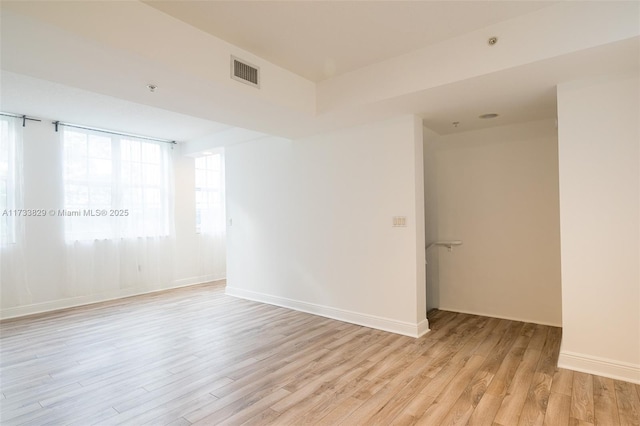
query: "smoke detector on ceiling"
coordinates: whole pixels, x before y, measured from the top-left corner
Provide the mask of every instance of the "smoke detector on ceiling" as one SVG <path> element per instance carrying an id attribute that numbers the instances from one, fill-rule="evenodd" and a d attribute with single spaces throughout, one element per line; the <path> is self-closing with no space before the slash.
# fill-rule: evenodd
<path id="1" fill-rule="evenodd" d="M 260 87 L 259 67 L 253 65 L 249 63 L 234 56 L 231 56 L 231 78 L 233 79 L 258 88 Z"/>

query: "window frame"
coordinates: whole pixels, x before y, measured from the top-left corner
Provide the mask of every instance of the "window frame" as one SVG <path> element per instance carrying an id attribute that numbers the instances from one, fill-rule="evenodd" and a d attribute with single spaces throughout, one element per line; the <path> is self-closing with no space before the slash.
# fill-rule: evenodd
<path id="1" fill-rule="evenodd" d="M 63 168 L 63 199 L 64 211 L 73 213 L 78 212 L 79 216 L 65 216 L 65 240 L 69 242 L 75 241 L 128 239 L 158 237 L 166 237 L 170 235 L 170 196 L 171 192 L 169 175 L 172 171 L 172 160 L 167 147 L 161 142 L 155 142 L 144 139 L 75 128 L 63 128 L 62 134 Z M 77 156 L 85 161 L 85 175 L 81 179 L 70 174 L 72 160 L 69 154 L 70 146 L 67 138 L 72 134 L 83 135 L 85 145 L 84 154 Z M 159 193 L 157 219 L 149 227 L 148 208 L 143 197 L 140 204 L 134 202 L 135 198 L 130 195 L 136 188 L 141 195 L 151 186 Z M 132 171 L 135 165 L 142 180 L 142 169 L 152 165 L 157 168 L 157 173 L 152 176 L 155 181 L 152 185 L 142 181 L 133 182 L 131 176 L 126 177 L 126 166 Z M 92 161 L 110 161 L 109 174 L 102 180 L 91 175 L 90 165 Z M 91 144 L 97 141 L 108 141 L 110 154 L 109 158 L 91 156 Z M 87 188 L 86 203 L 82 204 L 70 202 L 70 185 Z M 107 203 L 92 202 L 92 189 L 100 189 L 108 200 Z M 139 158 L 125 158 L 124 147 L 138 145 Z M 157 161 L 151 162 L 144 154 L 148 146 L 157 152 Z M 96 214 L 88 217 L 84 213 L 88 211 Z M 98 210 L 107 214 L 97 216 Z M 129 190 L 129 202 L 125 199 Z"/>
<path id="2" fill-rule="evenodd" d="M 213 232 L 214 228 L 210 230 L 203 226 L 203 212 L 218 213 L 224 219 L 224 156 L 222 150 L 215 150 L 195 158 L 194 163 L 194 194 L 195 198 L 194 202 L 195 212 L 195 232 L 198 234 L 207 234 Z M 205 184 L 201 185 L 198 178 L 198 171 L 205 174 Z M 219 158 L 214 162 L 217 163 L 217 168 L 213 168 L 214 156 Z M 215 179 L 209 177 L 214 175 L 218 175 Z M 215 223 L 215 219 L 211 218 L 211 223 Z M 214 185 L 217 180 L 218 186 Z M 207 163 L 202 167 L 203 162 Z M 207 199 L 207 203 L 202 201 Z M 201 194 L 200 198 L 197 194 Z"/>
<path id="3" fill-rule="evenodd" d="M 18 205 L 18 187 L 21 178 L 18 168 L 18 136 L 17 134 L 20 130 L 15 118 L 6 116 L 0 116 L 0 139 L 7 141 L 3 144 L 0 140 L 0 151 L 6 146 L 6 152 L 0 152 L 0 160 L 6 157 L 6 173 L 3 173 L 0 164 L 0 189 L 3 182 L 5 190 L 4 196 L 0 192 L 0 197 L 4 198 L 4 206 L 0 204 L 0 234 L 0 243 L 3 245 L 17 244 L 17 215 L 16 210 L 23 208 Z"/>

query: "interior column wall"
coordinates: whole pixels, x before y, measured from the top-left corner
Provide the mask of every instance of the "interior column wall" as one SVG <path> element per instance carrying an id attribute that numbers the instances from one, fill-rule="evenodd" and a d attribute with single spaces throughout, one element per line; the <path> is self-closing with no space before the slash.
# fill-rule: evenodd
<path id="1" fill-rule="evenodd" d="M 559 366 L 640 383 L 640 82 L 636 74 L 568 83 L 558 86 L 561 238 L 562 246 L 563 335 Z"/>
<path id="2" fill-rule="evenodd" d="M 413 115 L 392 119 L 296 140 L 265 138 L 228 147 L 226 153 L 228 217 L 228 294 L 262 301 L 408 335 L 419 335 L 427 331 L 424 296 L 424 232 L 422 156 L 422 121 Z M 397 216 L 406 218 L 406 226 L 394 228 L 392 219 Z"/>

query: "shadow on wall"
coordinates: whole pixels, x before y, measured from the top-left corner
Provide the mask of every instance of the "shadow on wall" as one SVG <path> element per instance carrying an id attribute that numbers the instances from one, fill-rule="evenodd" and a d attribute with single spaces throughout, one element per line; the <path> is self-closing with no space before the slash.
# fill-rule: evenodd
<path id="1" fill-rule="evenodd" d="M 428 128 L 424 127 L 423 132 L 424 173 L 425 207 L 425 240 L 428 244 L 438 240 L 438 194 L 436 150 L 439 136 Z M 432 247 L 425 251 L 426 267 L 426 307 L 427 311 L 439 308 L 440 304 L 439 265 L 439 250 Z"/>
<path id="2" fill-rule="evenodd" d="M 430 310 L 439 308 L 440 296 L 440 292 L 438 276 L 439 270 L 439 255 L 437 250 L 435 251 L 430 250 L 426 254 L 426 300 L 427 312 Z"/>

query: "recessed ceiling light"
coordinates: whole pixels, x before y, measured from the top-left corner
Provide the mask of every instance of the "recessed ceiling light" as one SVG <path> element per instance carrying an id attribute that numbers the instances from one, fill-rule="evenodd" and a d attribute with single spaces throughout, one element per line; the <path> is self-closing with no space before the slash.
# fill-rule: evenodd
<path id="1" fill-rule="evenodd" d="M 495 37 L 491 37 L 488 39 L 488 43 L 491 47 L 492 46 L 498 43 L 498 38 L 494 36 Z"/>
<path id="2" fill-rule="evenodd" d="M 499 114 L 495 113 L 486 113 L 488 114 L 483 114 L 478 117 L 481 119 L 491 119 L 495 118 L 499 116 Z"/>

